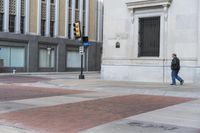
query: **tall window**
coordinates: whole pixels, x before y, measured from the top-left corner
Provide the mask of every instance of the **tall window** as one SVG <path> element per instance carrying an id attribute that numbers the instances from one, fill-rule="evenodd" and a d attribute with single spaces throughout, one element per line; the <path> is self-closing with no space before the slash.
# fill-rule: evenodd
<path id="1" fill-rule="evenodd" d="M 3 13 L 0 13 L 0 31 L 3 31 Z"/>
<path id="2" fill-rule="evenodd" d="M 20 30 L 23 35 L 24 31 L 24 25 L 25 27 L 24 22 L 25 21 L 24 16 L 21 16 L 20 29 Z"/>
<path id="3" fill-rule="evenodd" d="M 4 60 L 3 61 L 3 67 L 24 67 L 25 65 L 25 48 L 23 47 L 8 47 L 0 46 L 0 59 Z"/>
<path id="4" fill-rule="evenodd" d="M 54 0 L 51 0 L 51 3 L 54 4 Z"/>
<path id="5" fill-rule="evenodd" d="M 87 9 L 86 8 L 86 2 L 87 1 L 83 0 L 83 10 Z"/>
<path id="6" fill-rule="evenodd" d="M 55 50 L 52 48 L 40 48 L 39 53 L 39 67 L 42 68 L 54 68 L 55 66 Z"/>
<path id="7" fill-rule="evenodd" d="M 54 35 L 54 21 L 50 21 L 50 36 L 53 37 Z"/>
<path id="8" fill-rule="evenodd" d="M 68 27 L 68 37 L 70 40 L 71 36 L 71 24 L 69 24 Z"/>
<path id="9" fill-rule="evenodd" d="M 79 7 L 79 0 L 76 0 L 76 9 L 80 8 Z"/>
<path id="10" fill-rule="evenodd" d="M 141 57 L 147 56 L 148 57 L 159 57 L 160 43 L 160 17 L 150 17 L 148 18 L 140 18 L 139 21 L 139 49 L 138 56 Z"/>
<path id="11" fill-rule="evenodd" d="M 14 32 L 15 30 L 15 15 L 9 15 L 9 32 Z"/>
<path id="12" fill-rule="evenodd" d="M 45 34 L 45 25 L 46 21 L 45 20 L 41 20 L 41 35 L 44 36 Z"/>
<path id="13" fill-rule="evenodd" d="M 21 0 L 21 15 L 20 26 L 20 30 L 21 34 L 24 34 L 25 24 L 25 0 Z"/>
<path id="14" fill-rule="evenodd" d="M 69 7 L 72 7 L 72 0 L 69 0 Z"/>

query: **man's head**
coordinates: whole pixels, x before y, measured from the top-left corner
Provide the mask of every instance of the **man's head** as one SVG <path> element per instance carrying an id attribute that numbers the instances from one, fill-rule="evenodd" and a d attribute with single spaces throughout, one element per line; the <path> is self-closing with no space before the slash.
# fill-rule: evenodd
<path id="1" fill-rule="evenodd" d="M 178 57 L 177 56 L 174 52 L 172 55 L 172 58 Z"/>

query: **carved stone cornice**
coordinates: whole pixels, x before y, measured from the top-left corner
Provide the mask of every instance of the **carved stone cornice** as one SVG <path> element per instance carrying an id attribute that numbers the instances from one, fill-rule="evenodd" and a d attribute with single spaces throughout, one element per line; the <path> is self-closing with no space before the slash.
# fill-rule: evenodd
<path id="1" fill-rule="evenodd" d="M 148 7 L 165 6 L 163 7 L 167 6 L 171 6 L 170 5 L 172 1 L 173 0 L 135 0 L 132 2 L 128 2 L 126 3 L 129 10 L 130 9 L 134 9 Z"/>

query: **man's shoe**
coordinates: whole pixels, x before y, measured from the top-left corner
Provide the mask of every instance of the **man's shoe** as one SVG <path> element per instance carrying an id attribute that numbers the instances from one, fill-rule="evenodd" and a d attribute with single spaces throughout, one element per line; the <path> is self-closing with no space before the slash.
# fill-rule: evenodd
<path id="1" fill-rule="evenodd" d="M 171 83 L 170 85 L 177 85 L 172 83 Z"/>
<path id="2" fill-rule="evenodd" d="M 180 85 L 183 85 L 184 81 L 185 80 L 181 80 L 180 83 Z"/>

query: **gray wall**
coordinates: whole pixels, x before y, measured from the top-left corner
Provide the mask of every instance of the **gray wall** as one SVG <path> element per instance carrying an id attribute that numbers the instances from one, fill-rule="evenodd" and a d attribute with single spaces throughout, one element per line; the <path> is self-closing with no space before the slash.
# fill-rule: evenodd
<path id="1" fill-rule="evenodd" d="M 76 48 L 78 49 L 81 44 L 81 42 L 80 41 L 64 39 L 62 38 L 54 38 L 46 37 L 31 35 L 27 35 L 8 33 L 2 33 L 4 32 L 0 33 L 0 45 L 9 46 L 24 46 L 26 50 L 25 63 L 26 64 L 24 68 L 17 68 L 16 67 L 17 71 L 24 72 L 36 72 L 41 71 L 50 72 L 54 71 L 59 72 L 71 71 L 70 69 L 66 68 L 66 52 L 68 48 Z M 55 68 L 51 69 L 53 68 L 43 69 L 39 68 L 39 46 L 42 45 L 48 46 L 50 45 L 56 48 L 56 64 Z M 102 44 L 92 42 L 92 47 L 91 45 L 88 49 L 88 70 L 91 71 L 98 71 L 100 70 L 101 56 L 101 50 Z M 3 72 L 12 72 L 13 68 L 5 67 L 0 67 L 0 71 Z M 76 69 L 74 70 L 78 70 L 80 69 Z"/>

